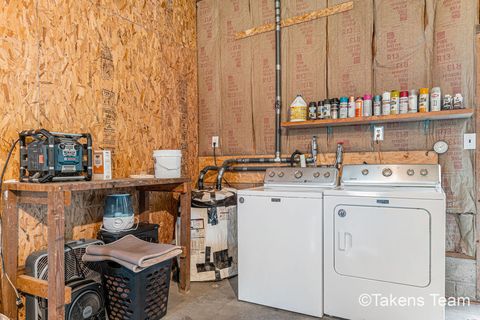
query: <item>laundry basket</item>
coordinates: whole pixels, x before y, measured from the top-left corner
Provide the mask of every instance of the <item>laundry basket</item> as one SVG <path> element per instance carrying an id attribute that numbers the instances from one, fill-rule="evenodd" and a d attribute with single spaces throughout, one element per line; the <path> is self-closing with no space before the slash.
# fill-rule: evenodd
<path id="1" fill-rule="evenodd" d="M 170 281 L 170 275 L 172 263 L 172 259 L 169 259 L 146 269 L 140 272 L 136 273 L 114 262 L 106 261 L 102 263 L 102 277 L 104 288 L 106 295 L 108 320 L 155 320 L 160 319 L 166 314 L 167 309 Z"/>

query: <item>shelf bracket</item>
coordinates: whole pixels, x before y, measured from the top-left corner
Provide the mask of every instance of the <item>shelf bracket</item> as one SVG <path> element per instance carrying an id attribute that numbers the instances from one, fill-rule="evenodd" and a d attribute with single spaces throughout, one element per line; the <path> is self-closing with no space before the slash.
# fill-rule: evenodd
<path id="1" fill-rule="evenodd" d="M 427 120 L 429 119 L 423 121 L 424 129 L 424 134 L 428 134 L 429 132 L 430 124 L 431 120 Z"/>

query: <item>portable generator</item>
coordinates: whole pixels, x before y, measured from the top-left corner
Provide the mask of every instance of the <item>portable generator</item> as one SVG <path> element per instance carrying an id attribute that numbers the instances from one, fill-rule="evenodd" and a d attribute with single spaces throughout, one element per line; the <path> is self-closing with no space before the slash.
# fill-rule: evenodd
<path id="1" fill-rule="evenodd" d="M 19 133 L 20 151 L 20 181 L 25 182 L 36 182 L 41 183 L 55 181 L 68 181 L 91 180 L 92 174 L 92 139 L 90 134 L 77 134 L 50 132 L 44 129 L 23 131 Z"/>

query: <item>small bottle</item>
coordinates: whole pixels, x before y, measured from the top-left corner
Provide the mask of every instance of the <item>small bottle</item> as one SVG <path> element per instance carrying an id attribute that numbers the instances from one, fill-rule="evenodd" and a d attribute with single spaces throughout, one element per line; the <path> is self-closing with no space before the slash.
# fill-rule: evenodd
<path id="1" fill-rule="evenodd" d="M 399 113 L 399 108 L 400 92 L 396 90 L 392 90 L 391 93 L 390 105 L 391 111 L 390 115 L 395 115 Z"/>
<path id="2" fill-rule="evenodd" d="M 374 115 L 375 116 L 380 116 L 382 113 L 382 103 L 381 96 L 379 95 L 375 95 L 373 103 Z"/>
<path id="3" fill-rule="evenodd" d="M 400 114 L 404 114 L 408 113 L 409 97 L 408 91 L 401 91 L 400 93 L 399 112 Z"/>
<path id="4" fill-rule="evenodd" d="M 324 119 L 331 119 L 331 103 L 330 99 L 325 99 L 324 102 Z"/>
<path id="5" fill-rule="evenodd" d="M 446 94 L 443 99 L 442 110 L 452 110 L 453 108 L 453 99 L 451 95 L 447 94 Z"/>
<path id="6" fill-rule="evenodd" d="M 441 109 L 442 99 L 441 88 L 439 87 L 434 87 L 433 89 L 432 87 L 430 98 L 430 111 L 440 111 Z"/>
<path id="7" fill-rule="evenodd" d="M 355 117 L 362 117 L 363 115 L 363 108 L 364 102 L 362 98 L 360 97 L 359 96 L 356 100 L 355 107 Z"/>
<path id="8" fill-rule="evenodd" d="M 320 101 L 318 101 L 317 106 L 317 119 L 324 119 L 324 101 L 322 100 Z"/>
<path id="9" fill-rule="evenodd" d="M 315 102 L 310 102 L 308 106 L 308 120 L 316 120 L 317 118 L 317 103 Z"/>
<path id="10" fill-rule="evenodd" d="M 340 100 L 339 114 L 339 118 L 343 119 L 348 117 L 348 97 L 341 97 Z"/>
<path id="11" fill-rule="evenodd" d="M 429 89 L 427 88 L 421 88 L 420 90 L 418 112 L 422 113 L 429 112 Z"/>
<path id="12" fill-rule="evenodd" d="M 463 109 L 465 108 L 464 104 L 464 100 L 462 94 L 458 93 L 453 97 L 453 108 L 456 109 Z"/>
<path id="13" fill-rule="evenodd" d="M 355 116 L 355 98 L 354 96 L 350 96 L 349 98 L 348 107 L 348 117 L 350 118 L 354 118 Z"/>
<path id="14" fill-rule="evenodd" d="M 391 95 L 390 92 L 387 91 L 383 93 L 382 98 L 382 115 L 390 115 L 391 111 L 390 102 Z"/>
<path id="15" fill-rule="evenodd" d="M 336 98 L 332 99 L 331 100 L 331 118 L 334 119 L 338 119 L 339 107 L 339 100 Z"/>
<path id="16" fill-rule="evenodd" d="M 369 94 L 365 94 L 363 100 L 364 98 L 363 111 L 363 115 L 364 117 L 368 117 L 372 116 L 372 104 L 373 104 L 372 100 L 372 96 Z"/>
<path id="17" fill-rule="evenodd" d="M 418 94 L 417 90 L 410 90 L 409 92 L 408 109 L 408 113 L 417 113 L 418 111 Z"/>

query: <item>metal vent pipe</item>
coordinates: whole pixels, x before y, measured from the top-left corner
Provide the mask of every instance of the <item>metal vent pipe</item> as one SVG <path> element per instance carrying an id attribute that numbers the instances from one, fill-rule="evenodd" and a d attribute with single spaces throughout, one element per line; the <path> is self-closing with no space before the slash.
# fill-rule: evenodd
<path id="1" fill-rule="evenodd" d="M 281 68 L 281 7 L 280 0 L 275 0 L 275 53 L 276 57 L 275 68 L 275 122 L 275 160 L 280 162 L 281 154 L 281 109 L 282 105 Z"/>

